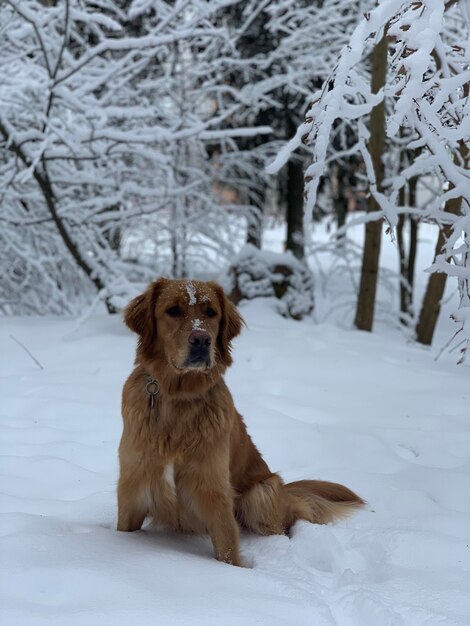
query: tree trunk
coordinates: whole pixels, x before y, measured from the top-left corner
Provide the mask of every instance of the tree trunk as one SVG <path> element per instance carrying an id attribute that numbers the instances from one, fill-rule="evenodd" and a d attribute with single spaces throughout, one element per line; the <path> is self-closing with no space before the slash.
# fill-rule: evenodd
<path id="1" fill-rule="evenodd" d="M 355 320 L 356 327 L 361 330 L 371 331 L 373 324 L 380 252 L 382 223 L 378 220 L 366 223 L 361 276 Z M 384 167 L 382 158 L 385 150 L 385 104 L 383 100 L 371 111 L 370 130 L 370 153 L 375 173 L 377 190 L 380 191 L 384 175 Z M 387 65 L 387 40 L 386 33 L 375 47 L 372 54 L 372 92 L 376 93 L 385 85 Z M 371 193 L 368 200 L 367 213 L 377 211 L 381 208 Z"/>
<path id="2" fill-rule="evenodd" d="M 333 192 L 333 204 L 338 230 L 345 225 L 348 205 L 348 200 L 346 196 L 346 186 L 345 182 L 347 178 L 347 174 L 345 166 L 337 162 L 331 171 L 331 180 Z M 341 244 L 341 241 L 345 236 L 344 232 L 337 236 L 338 244 Z"/>
<path id="3" fill-rule="evenodd" d="M 413 291 L 415 270 L 417 249 L 417 242 L 418 222 L 415 216 L 400 214 L 397 228 L 397 241 L 399 253 L 400 277 L 400 320 L 405 325 L 409 325 L 409 317 L 413 315 Z M 416 207 L 416 198 L 417 176 L 409 180 L 408 189 L 408 206 Z M 407 252 L 405 248 L 404 230 L 407 223 L 409 224 L 409 243 Z M 401 188 L 399 202 L 400 206 L 405 206 L 406 202 L 405 193 L 405 188 Z"/>
<path id="4" fill-rule="evenodd" d="M 441 303 L 445 288 L 447 278 L 447 274 L 434 272 L 430 275 L 424 297 L 416 330 L 416 337 L 417 341 L 426 345 L 431 345 L 433 336 L 441 307 Z M 451 225 L 446 225 L 440 230 L 436 246 L 434 259 L 441 253 L 445 243 L 452 233 L 452 229 Z M 459 215 L 462 199 L 461 195 L 458 197 L 447 200 L 444 211 L 455 215 Z M 460 139 L 458 150 L 462 162 L 468 167 L 469 147 Z"/>
<path id="5" fill-rule="evenodd" d="M 411 215 L 409 216 L 410 230 L 410 237 L 408 255 L 408 261 L 407 276 L 410 292 L 409 312 L 413 313 L 414 308 L 413 299 L 413 293 L 415 272 L 418 241 L 418 220 L 415 216 Z M 415 207 L 417 206 L 416 199 L 416 191 L 418 179 L 417 177 L 410 180 L 409 189 L 409 200 L 410 206 Z"/>
<path id="6" fill-rule="evenodd" d="M 304 256 L 303 213 L 304 196 L 303 193 L 304 181 L 302 163 L 296 159 L 291 159 L 287 165 L 287 202 L 286 207 L 287 235 L 286 248 L 292 251 L 295 256 L 301 260 Z"/>
<path id="7" fill-rule="evenodd" d="M 406 315 L 408 312 L 407 299 L 408 289 L 407 271 L 408 269 L 407 258 L 405 250 L 404 232 L 406 217 L 404 214 L 400 214 L 396 230 L 398 250 L 399 254 L 400 284 L 400 312 L 401 314 L 400 319 L 403 324 L 406 324 Z M 403 195 L 402 190 L 400 190 L 400 196 Z M 403 206 L 404 203 L 400 205 Z"/>
<path id="8" fill-rule="evenodd" d="M 338 231 L 346 224 L 347 204 L 347 199 L 343 194 L 339 194 L 334 200 L 334 208 L 336 216 L 337 226 Z M 344 238 L 344 233 L 338 234 L 338 239 Z"/>
<path id="9" fill-rule="evenodd" d="M 430 275 L 424 297 L 416 330 L 416 338 L 418 342 L 427 345 L 431 345 L 433 336 L 440 311 L 442 298 L 444 293 L 448 274 L 435 272 Z M 446 241 L 452 233 L 452 229 L 451 225 L 446 225 L 440 229 L 436 245 L 434 259 L 441 253 Z M 460 210 L 461 198 L 457 197 L 447 201 L 445 211 L 457 215 Z"/>
<path id="10" fill-rule="evenodd" d="M 256 206 L 253 207 L 248 216 L 247 243 L 255 246 L 260 249 L 262 240 L 262 224 L 263 214 L 262 203 L 262 199 L 260 198 Z"/>

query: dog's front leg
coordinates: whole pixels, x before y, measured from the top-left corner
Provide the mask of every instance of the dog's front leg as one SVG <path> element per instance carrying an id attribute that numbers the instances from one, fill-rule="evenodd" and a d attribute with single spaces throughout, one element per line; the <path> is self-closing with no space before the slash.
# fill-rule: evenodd
<path id="1" fill-rule="evenodd" d="M 205 458 L 191 458 L 183 465 L 184 469 L 179 472 L 178 479 L 181 487 L 189 498 L 196 513 L 205 525 L 213 543 L 216 558 L 227 563 L 239 566 L 241 565 L 239 549 L 239 529 L 233 511 L 233 495 L 229 477 L 228 450 L 218 450 L 213 453 L 209 452 Z"/>
<path id="2" fill-rule="evenodd" d="M 134 531 L 140 529 L 148 512 L 148 508 L 143 495 L 143 491 L 138 482 L 131 477 L 126 476 L 122 471 L 118 485 L 118 519 L 117 530 L 122 531 Z"/>

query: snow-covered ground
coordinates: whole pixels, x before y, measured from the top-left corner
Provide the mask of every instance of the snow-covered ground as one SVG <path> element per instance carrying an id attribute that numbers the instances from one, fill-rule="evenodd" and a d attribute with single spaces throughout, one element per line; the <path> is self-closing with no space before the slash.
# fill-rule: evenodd
<path id="1" fill-rule="evenodd" d="M 242 552 L 247 568 L 237 568 L 214 561 L 209 538 L 182 536 L 150 529 L 130 534 L 116 533 L 117 448 L 121 430 L 120 407 L 121 386 L 132 366 L 135 339 L 117 317 L 95 316 L 77 328 L 73 319 L 5 319 L 1 325 L 1 464 L 1 626 L 215 625 L 344 626 L 469 626 L 470 614 L 470 366 L 455 366 L 456 353 L 433 359 L 452 328 L 444 317 L 438 335 L 438 344 L 431 350 L 417 347 L 390 326 L 380 325 L 376 334 L 363 333 L 336 326 L 320 310 L 316 320 L 290 321 L 276 315 L 272 301 L 255 301 L 240 307 L 249 327 L 235 343 L 235 363 L 226 378 L 254 439 L 273 470 L 278 470 L 287 481 L 303 478 L 320 478 L 345 483 L 368 501 L 368 507 L 348 520 L 331 527 L 297 523 L 290 538 L 242 536 Z M 27 346 L 45 369 L 40 369 L 10 335 Z M 319 308 L 326 312 L 325 299 L 319 298 Z"/>

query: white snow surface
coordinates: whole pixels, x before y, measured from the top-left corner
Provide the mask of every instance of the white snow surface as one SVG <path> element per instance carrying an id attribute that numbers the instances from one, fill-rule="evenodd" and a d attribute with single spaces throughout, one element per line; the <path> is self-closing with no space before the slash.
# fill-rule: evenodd
<path id="1" fill-rule="evenodd" d="M 121 431 L 120 398 L 122 384 L 132 367 L 135 339 L 117 316 L 95 316 L 76 329 L 74 321 L 62 319 L 3 319 L 0 332 L 1 359 L 1 580 L 2 626 L 215 625 L 344 626 L 467 626 L 470 613 L 470 477 L 469 366 L 457 366 L 448 354 L 436 362 L 432 351 L 408 344 L 396 330 L 367 334 L 309 320 L 297 322 L 279 317 L 271 300 L 255 300 L 240 307 L 248 326 L 234 345 L 235 363 L 226 378 L 251 435 L 272 469 L 280 472 L 286 481 L 313 477 L 347 484 L 369 502 L 367 508 L 345 521 L 326 527 L 297 522 L 290 537 L 242 535 L 241 545 L 245 569 L 216 562 L 208 537 L 183 536 L 149 528 L 130 534 L 116 532 L 117 448 Z M 41 370 L 10 335 L 26 345 L 45 369 Z"/>
<path id="2" fill-rule="evenodd" d="M 470 613 L 470 364 L 457 366 L 458 353 L 445 351 L 436 362 L 435 357 L 456 328 L 447 315 L 455 306 L 456 293 L 449 283 L 434 345 L 431 349 L 415 346 L 389 324 L 396 306 L 395 278 L 389 274 L 397 265 L 396 248 L 385 236 L 381 256 L 384 275 L 378 294 L 377 320 L 372 334 L 350 330 L 356 292 L 348 268 L 327 255 L 313 262 L 316 284 L 316 307 L 313 318 L 298 322 L 277 315 L 277 300 L 256 300 L 240 305 L 248 326 L 234 343 L 234 364 L 227 374 L 227 382 L 255 442 L 272 468 L 288 481 L 316 477 L 345 483 L 368 501 L 367 508 L 337 525 L 319 526 L 298 522 L 289 538 L 242 535 L 241 546 L 246 568 L 237 568 L 216 562 L 208 537 L 183 536 L 149 528 L 130 534 L 116 532 L 117 449 L 121 432 L 120 399 L 122 384 L 132 368 L 136 338 L 125 328 L 119 316 L 98 315 L 83 322 L 62 318 L 6 318 L 0 324 L 0 601 L 2 626 L 139 626 L 153 625 L 294 626 L 468 626 Z M 416 287 L 417 303 L 421 299 L 435 241 L 434 229 L 421 224 Z M 277 226 L 266 231 L 265 246 L 282 251 L 283 227 Z M 40 369 L 16 341 L 26 346 L 45 369 Z M 352 236 L 360 245 L 363 228 L 352 228 Z M 317 238 L 327 238 L 318 226 Z"/>

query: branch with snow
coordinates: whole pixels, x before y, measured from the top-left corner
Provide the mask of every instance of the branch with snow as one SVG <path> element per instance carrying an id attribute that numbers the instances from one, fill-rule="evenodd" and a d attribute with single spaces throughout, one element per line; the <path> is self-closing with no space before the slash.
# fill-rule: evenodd
<path id="1" fill-rule="evenodd" d="M 430 270 L 458 277 L 462 308 L 470 305 L 470 259 L 468 237 L 470 206 L 470 172 L 468 158 L 470 127 L 470 108 L 469 95 L 470 69 L 469 4 L 429 0 L 379 0 L 376 6 L 363 16 L 343 49 L 335 66 L 319 91 L 313 95 L 312 103 L 295 135 L 269 166 L 268 171 L 274 173 L 287 161 L 291 153 L 304 143 L 311 147 L 314 160 L 305 172 L 305 226 L 308 232 L 313 208 L 317 200 L 318 187 L 328 162 L 335 158 L 332 146 L 332 133 L 339 119 L 355 125 L 357 136 L 356 150 L 364 164 L 368 187 L 381 209 L 374 217 L 386 219 L 393 228 L 397 224 L 398 215 L 407 208 L 399 205 L 399 192 L 417 175 L 437 178 L 440 182 L 440 191 L 430 203 L 419 212 L 421 217 L 442 224 L 452 223 L 452 234 Z M 402 130 L 407 135 L 408 149 L 419 150 L 419 154 L 410 165 L 400 171 L 397 164 L 387 161 L 386 176 L 382 193 L 376 189 L 374 173 L 369 156 L 367 124 L 371 110 L 385 98 L 387 115 L 387 135 L 391 148 L 400 144 Z M 386 27 L 389 41 L 389 66 L 385 88 L 374 95 L 363 68 L 373 47 Z M 449 215 L 446 210 L 448 198 L 459 198 L 458 215 Z M 461 319 L 463 314 L 455 314 L 455 319 Z"/>
<path id="2" fill-rule="evenodd" d="M 8 1 L 0 5 L 0 21 L 4 26 L 0 42 L 1 102 L 0 146 L 1 262 L 2 266 L 0 307 L 3 313 L 78 313 L 98 296 L 112 308 L 132 291 L 132 283 L 149 281 L 158 273 L 183 273 L 197 270 L 204 259 L 233 254 L 228 235 L 234 228 L 221 197 L 222 184 L 213 155 L 218 151 L 224 164 L 235 161 L 236 138 L 271 132 L 269 127 L 252 128 L 239 113 L 250 102 L 242 88 L 236 89 L 225 80 L 233 60 L 233 41 L 219 13 L 238 1 L 216 0 L 210 3 L 200 0 L 131 2 L 127 10 L 113 0 L 73 2 L 53 3 Z M 130 238 L 135 242 L 145 230 L 145 242 L 135 255 L 128 255 Z"/>

